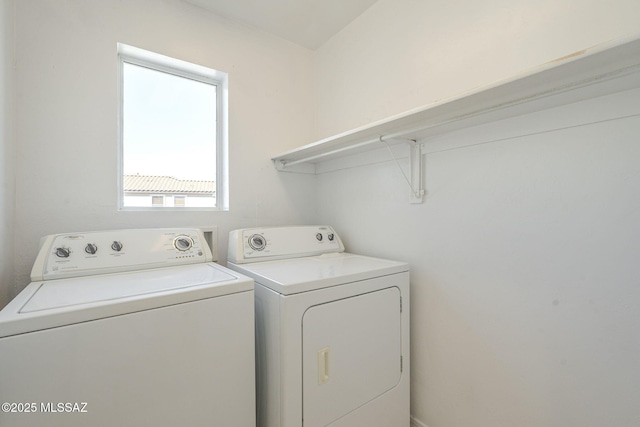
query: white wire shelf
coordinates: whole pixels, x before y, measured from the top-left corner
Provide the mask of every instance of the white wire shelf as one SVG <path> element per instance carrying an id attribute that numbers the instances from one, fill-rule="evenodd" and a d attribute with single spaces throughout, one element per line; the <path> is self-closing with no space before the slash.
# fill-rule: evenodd
<path id="1" fill-rule="evenodd" d="M 447 99 L 438 101 L 431 104 L 288 151 L 272 158 L 275 166 L 280 171 L 315 174 L 315 164 L 335 158 L 384 147 L 386 141 L 391 144 L 400 140 L 419 141 L 437 135 L 477 125 L 559 106 L 640 86 L 640 34 L 626 39 L 593 47 L 544 64 L 515 77 Z"/>

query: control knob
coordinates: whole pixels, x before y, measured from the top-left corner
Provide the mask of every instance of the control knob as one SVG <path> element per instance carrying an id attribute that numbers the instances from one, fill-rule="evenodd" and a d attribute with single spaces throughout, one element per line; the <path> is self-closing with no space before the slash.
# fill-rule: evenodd
<path id="1" fill-rule="evenodd" d="M 123 249 L 123 245 L 121 242 L 117 241 L 113 241 L 113 242 L 111 245 L 111 249 L 112 249 L 117 252 L 119 252 Z"/>
<path id="2" fill-rule="evenodd" d="M 98 249 L 96 244 L 90 243 L 86 245 L 85 249 L 84 249 L 87 254 L 91 254 L 92 255 L 96 253 Z"/>
<path id="3" fill-rule="evenodd" d="M 254 250 L 258 251 L 262 251 L 266 246 L 266 240 L 262 235 L 256 234 L 254 234 L 249 237 L 248 243 L 250 247 Z"/>
<path id="4" fill-rule="evenodd" d="M 175 248 L 180 251 L 186 251 L 192 248 L 193 244 L 193 240 L 189 237 L 185 235 L 181 235 L 175 238 L 173 243 Z"/>
<path id="5" fill-rule="evenodd" d="M 69 257 L 71 252 L 69 248 L 61 247 L 57 248 L 56 247 L 55 255 L 60 258 L 67 258 Z"/>

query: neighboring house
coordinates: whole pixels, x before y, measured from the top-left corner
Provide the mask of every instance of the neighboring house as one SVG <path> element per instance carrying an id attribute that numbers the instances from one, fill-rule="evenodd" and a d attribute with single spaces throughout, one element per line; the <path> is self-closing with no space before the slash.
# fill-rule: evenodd
<path id="1" fill-rule="evenodd" d="M 182 180 L 167 176 L 129 175 L 124 175 L 123 187 L 124 191 L 124 206 L 133 207 L 215 207 L 215 181 Z"/>

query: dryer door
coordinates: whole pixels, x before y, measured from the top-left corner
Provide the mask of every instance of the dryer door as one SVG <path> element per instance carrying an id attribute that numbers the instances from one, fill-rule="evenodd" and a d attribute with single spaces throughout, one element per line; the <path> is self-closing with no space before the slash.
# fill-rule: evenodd
<path id="1" fill-rule="evenodd" d="M 399 382 L 401 375 L 401 321 L 400 292 L 398 288 L 393 287 L 377 291 L 311 307 L 303 316 L 303 423 L 305 427 L 326 426 L 391 389 Z"/>

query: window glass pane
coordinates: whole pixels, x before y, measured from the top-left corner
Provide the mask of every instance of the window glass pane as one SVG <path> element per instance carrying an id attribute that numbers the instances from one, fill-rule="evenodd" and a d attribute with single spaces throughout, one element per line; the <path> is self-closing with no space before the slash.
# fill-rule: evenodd
<path id="1" fill-rule="evenodd" d="M 186 193 L 198 198 L 200 207 L 215 207 L 216 153 L 216 116 L 217 94 L 215 85 L 124 62 L 123 67 L 123 87 L 122 138 L 124 206 L 148 206 L 149 193 Z"/>
<path id="2" fill-rule="evenodd" d="M 152 206 L 163 206 L 164 204 L 164 196 L 152 196 Z"/>

